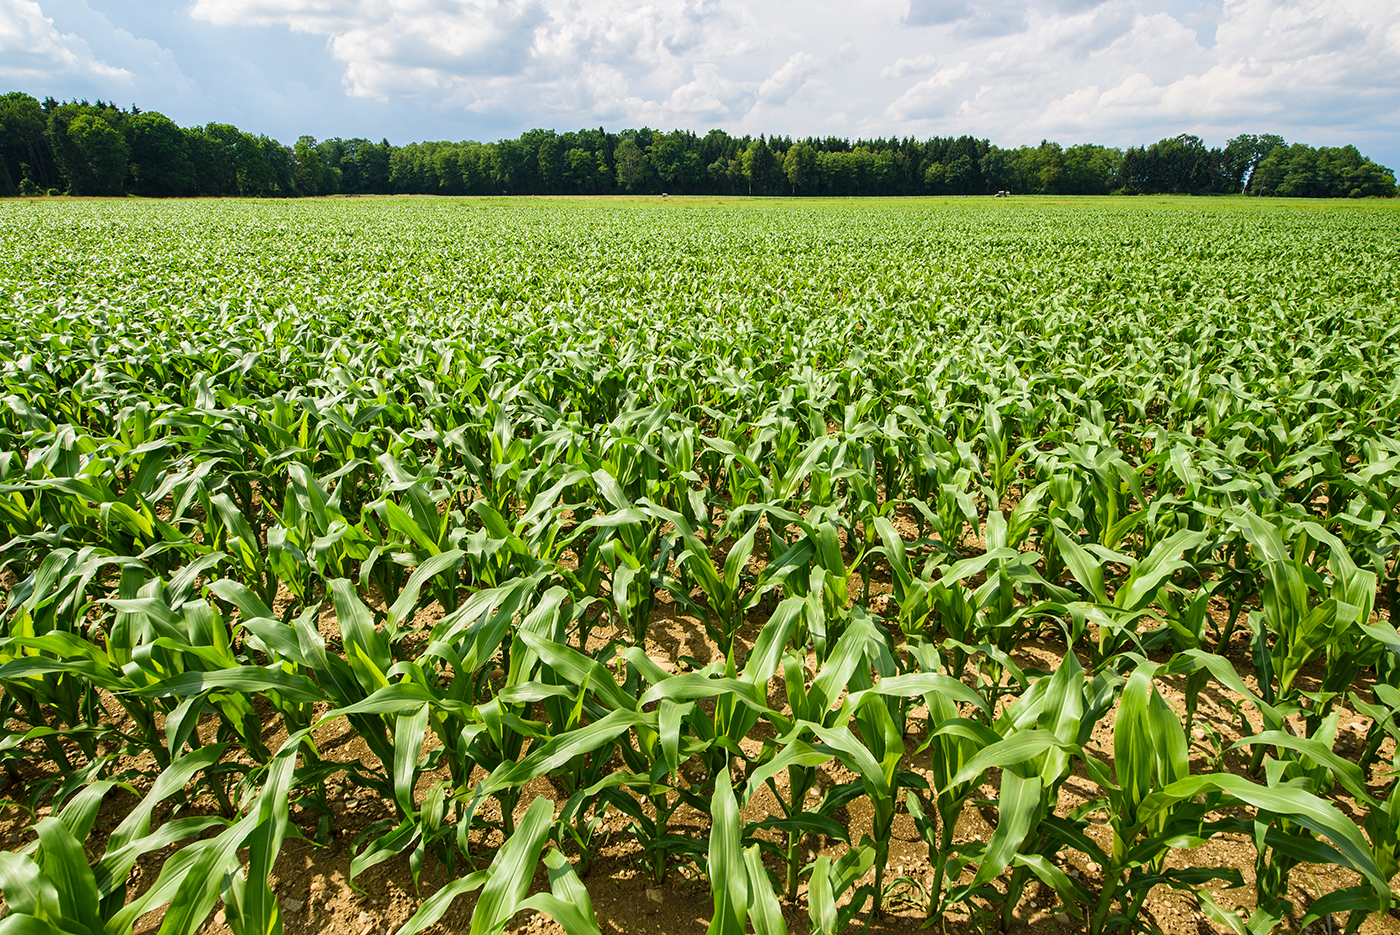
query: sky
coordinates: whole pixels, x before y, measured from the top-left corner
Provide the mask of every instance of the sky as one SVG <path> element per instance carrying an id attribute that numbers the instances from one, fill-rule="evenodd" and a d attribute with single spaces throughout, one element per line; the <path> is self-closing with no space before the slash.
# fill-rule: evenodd
<path id="1" fill-rule="evenodd" d="M 1353 144 L 1385 165 L 1400 168 L 1400 1 L 1372 0 L 876 0 L 872 2 L 689 0 L 0 0 L 0 87 L 44 97 L 102 99 L 162 112 L 185 126 L 219 120 L 290 143 L 300 136 L 388 138 L 392 142 L 500 139 L 532 128 L 639 127 L 841 137 L 975 135 L 1007 147 L 1049 139 L 1126 146 L 1193 132 L 1214 146 L 1241 132 L 1273 133 L 1315 145 Z"/>

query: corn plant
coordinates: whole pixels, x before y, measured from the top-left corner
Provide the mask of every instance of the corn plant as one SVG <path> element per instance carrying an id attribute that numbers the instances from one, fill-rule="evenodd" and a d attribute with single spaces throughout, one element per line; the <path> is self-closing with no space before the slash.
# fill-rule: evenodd
<path id="1" fill-rule="evenodd" d="M 125 933 L 162 908 L 167 932 L 197 930 L 218 901 L 237 935 L 277 933 L 284 920 L 269 884 L 287 837 L 335 840 L 339 788 L 375 798 L 384 811 L 349 843 L 351 880 L 398 857 L 415 886 L 439 880 L 402 932 L 435 924 L 459 895 L 476 892 L 472 932 L 501 932 L 522 908 L 545 912 L 573 935 L 597 932 L 590 902 L 615 868 L 601 834 L 656 883 L 679 871 L 709 883 L 712 931 L 776 933 L 804 912 L 812 931 L 837 935 L 863 915 L 920 911 L 935 925 L 957 911 L 1008 928 L 1037 884 L 1088 932 L 1143 930 L 1164 886 L 1188 892 L 1216 925 L 1253 934 L 1322 919 L 1350 932 L 1390 906 L 1399 832 L 1389 743 L 1400 736 L 1400 635 L 1390 620 L 1400 580 L 1400 463 L 1392 212 L 1380 203 L 1320 212 L 1273 204 L 1026 204 L 1014 212 L 876 205 L 663 206 L 604 202 L 80 202 L 44 200 L 0 213 L 0 759 L 23 834 L 0 864 L 6 930 Z M 1293 907 L 1298 866 L 1312 862 L 1358 874 L 1354 887 Z M 928 874 L 888 866 L 901 810 L 928 847 Z M 1189 853 L 1228 834 L 1251 840 L 1254 859 L 1218 866 Z M 139 802 L 102 847 L 94 816 L 119 794 Z M 168 848 L 151 887 L 135 892 L 134 860 Z M 960 841 L 957 823 L 973 807 L 994 826 L 984 840 Z M 317 739 L 334 726 L 368 750 L 354 759 Z M 1230 890 L 1254 890 L 1248 919 L 1229 908 Z M 542 861 L 549 889 L 528 893 Z M 1084 803 L 1060 807 L 1071 780 Z M 1111 751 L 1093 741 L 1112 722 Z"/>

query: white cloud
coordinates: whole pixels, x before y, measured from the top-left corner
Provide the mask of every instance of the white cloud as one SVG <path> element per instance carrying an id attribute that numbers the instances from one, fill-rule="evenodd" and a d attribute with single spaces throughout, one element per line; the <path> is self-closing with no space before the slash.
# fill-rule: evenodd
<path id="1" fill-rule="evenodd" d="M 45 17 L 38 3 L 31 0 L 0 0 L 0 77 L 22 86 L 31 82 L 48 80 L 55 76 L 75 76 L 92 77 L 120 84 L 128 84 L 132 76 L 126 69 L 111 66 L 95 57 L 88 43 L 74 34 L 58 32 L 51 19 Z"/>
<path id="2" fill-rule="evenodd" d="M 1216 143 L 1239 132 L 1273 132 L 1319 144 L 1356 141 L 1364 150 L 1400 163 L 1400 6 L 1371 0 L 862 0 L 776 0 L 745 5 L 736 0 L 193 0 L 184 23 L 212 49 L 227 35 L 229 68 L 198 62 L 203 94 L 234 114 L 274 115 L 291 138 L 316 122 L 341 136 L 383 130 L 399 141 L 459 134 L 482 139 L 539 126 L 676 126 L 702 131 L 717 125 L 733 132 L 869 136 L 975 134 L 1008 146 L 1048 138 L 1125 145 L 1193 131 Z M 0 0 L 0 74 L 25 87 L 25 75 L 109 72 L 143 94 L 179 83 L 181 46 L 133 38 L 103 42 L 89 4 L 102 5 L 119 28 L 126 0 L 37 0 Z M 254 46 L 302 50 L 285 64 L 252 50 Z M 266 86 L 254 108 L 243 86 L 252 73 Z M 149 64 L 173 48 L 159 69 Z M 230 119 L 212 110 L 202 119 Z"/>
<path id="3" fill-rule="evenodd" d="M 734 80 L 720 77 L 713 69 L 754 50 L 746 35 L 750 17 L 715 0 L 692 0 L 666 5 L 640 4 L 621 6 L 591 0 L 544 3 L 538 0 L 293 0 L 195 0 L 192 16 L 216 24 L 284 25 L 295 31 L 326 35 L 328 52 L 345 65 L 344 82 L 350 94 L 381 99 L 436 95 L 472 109 L 519 109 L 524 100 L 589 117 L 709 115 L 732 118 Z"/>
<path id="4" fill-rule="evenodd" d="M 933 75 L 915 84 L 888 107 L 887 112 L 895 121 L 902 122 L 911 120 L 935 118 L 950 113 L 963 102 L 961 84 L 972 71 L 970 64 L 965 61 L 954 66 L 940 70 Z"/>
<path id="5" fill-rule="evenodd" d="M 1199 132 L 1218 142 L 1239 132 L 1275 132 L 1316 143 L 1375 140 L 1394 153 L 1400 141 L 1384 120 L 1400 111 L 1400 10 L 1361 0 L 1226 0 L 1214 17 L 1212 35 L 1203 42 L 1202 29 L 1140 0 L 1114 0 L 1075 7 L 1022 4 L 1026 19 L 1013 33 L 996 36 L 970 36 L 967 26 L 989 7 L 962 9 L 942 0 L 919 7 L 917 2 L 906 22 L 918 22 L 917 11 L 933 25 L 905 29 L 932 38 L 940 47 L 939 70 L 900 91 L 875 122 L 899 124 L 918 132 L 972 132 L 1006 142 L 1033 142 L 1046 136 L 1068 142 L 1142 143 L 1181 132 Z M 886 77 L 918 74 L 913 62 L 932 62 L 934 55 L 898 61 L 883 72 Z"/>
<path id="6" fill-rule="evenodd" d="M 903 78 L 911 75 L 927 73 L 935 68 L 938 62 L 938 56 L 932 55 L 922 55 L 915 57 L 898 59 L 892 64 L 881 69 L 880 77 L 887 80 Z"/>
<path id="7" fill-rule="evenodd" d="M 805 51 L 800 51 L 791 55 L 787 61 L 758 87 L 757 97 L 766 104 L 784 104 L 822 67 L 823 61 Z"/>
<path id="8" fill-rule="evenodd" d="M 1227 129 L 1242 126 L 1301 124 L 1310 128 L 1360 128 L 1380 115 L 1400 108 L 1400 9 L 1384 10 L 1370 3 L 1353 0 L 1308 0 L 1284 4 L 1265 0 L 1229 0 L 1218 25 L 1214 49 L 1204 50 L 1178 24 L 1145 17 L 1107 51 L 1102 81 L 1075 89 L 1050 102 L 1038 122 L 1044 127 L 1091 133 L 1105 126 L 1144 128 L 1171 121 L 1186 128 Z M 1163 59 L 1184 62 L 1187 67 L 1165 68 Z"/>
<path id="9" fill-rule="evenodd" d="M 350 94 L 383 99 L 451 88 L 470 78 L 518 76 L 529 64 L 540 30 L 550 17 L 538 0 L 365 0 L 334 4 L 324 0 L 293 0 L 284 3 L 267 0 L 196 0 L 191 15 L 219 25 L 286 25 L 294 31 L 327 35 L 329 52 L 346 65 L 344 80 Z"/>

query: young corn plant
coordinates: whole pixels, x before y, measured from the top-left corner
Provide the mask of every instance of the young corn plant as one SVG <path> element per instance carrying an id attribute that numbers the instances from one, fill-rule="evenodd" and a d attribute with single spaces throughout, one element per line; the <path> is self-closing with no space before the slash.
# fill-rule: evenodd
<path id="1" fill-rule="evenodd" d="M 997 827 L 984 845 L 965 848 L 964 862 L 977 866 L 973 879 L 954 888 L 947 898 L 949 903 L 971 905 L 977 900 L 1000 905 L 1001 925 L 1009 926 L 1032 875 L 1053 882 L 1056 875 L 1045 867 L 1058 847 L 1056 812 L 1059 789 L 1071 774 L 1072 758 L 1087 741 L 1096 722 L 1111 707 L 1119 678 L 1101 672 L 1090 681 L 1072 654 L 1053 675 L 1035 680 L 1017 703 L 995 720 L 990 729 L 974 721 L 955 719 L 943 723 L 934 733 L 968 737 L 978 748 L 937 792 L 941 796 L 955 797 L 966 783 L 980 784 L 988 768 L 1002 768 Z M 1009 868 L 1011 873 L 1004 896 L 988 885 Z"/>
<path id="2" fill-rule="evenodd" d="M 423 902 L 413 916 L 396 931 L 395 935 L 413 935 L 435 924 L 459 896 L 481 889 L 471 920 L 470 935 L 499 935 L 520 911 L 531 910 L 547 915 L 560 923 L 569 935 L 598 935 L 599 929 L 590 897 L 567 859 L 557 850 L 551 849 L 543 858 L 548 871 L 551 892 L 526 895 L 547 840 L 554 815 L 554 801 L 542 796 L 531 802 L 515 831 L 498 850 L 488 868 L 451 881 Z"/>
<path id="3" fill-rule="evenodd" d="M 269 931 L 280 927 L 280 913 L 265 880 L 285 833 L 291 760 L 270 770 L 247 815 L 236 821 L 216 816 L 174 818 L 152 830 L 152 816 L 162 801 L 180 795 L 192 776 L 216 763 L 227 747 L 209 746 L 179 759 L 162 772 L 143 799 L 114 830 L 98 863 L 90 866 L 83 844 L 92 828 L 104 796 L 116 785 L 110 781 L 97 781 L 72 798 L 58 815 L 42 820 L 36 827 L 38 840 L 25 853 L 0 855 L 0 890 L 8 907 L 5 928 L 18 932 L 57 932 L 73 935 L 129 935 L 145 914 L 166 907 L 162 930 L 182 935 L 196 932 L 213 909 L 225 873 L 238 871 L 238 850 L 246 847 L 261 884 L 248 893 L 240 920 L 258 920 L 250 931 Z M 189 842 L 164 861 L 155 882 L 137 898 L 128 902 L 127 882 L 141 856 L 195 838 L 217 827 L 219 834 Z"/>
<path id="4" fill-rule="evenodd" d="M 928 918 L 936 922 L 943 919 L 950 886 L 956 883 L 966 862 L 955 841 L 957 824 L 968 800 L 977 787 L 980 775 L 953 782 L 962 769 L 994 736 L 988 726 L 989 707 L 980 696 L 974 695 L 970 704 L 960 706 L 957 692 L 944 689 L 923 693 L 927 714 L 927 739 L 917 753 L 928 753 L 931 775 L 931 796 L 935 821 L 930 820 L 917 793 L 911 789 L 906 794 L 906 805 L 920 836 L 929 849 L 929 860 L 933 868 L 933 879 L 926 891 Z M 942 667 L 937 650 L 929 643 L 914 646 L 920 668 L 927 672 L 936 672 Z M 964 718 L 964 712 L 975 716 Z"/>
<path id="5" fill-rule="evenodd" d="M 742 821 L 727 766 L 716 778 L 714 795 L 711 801 L 711 828 L 705 866 L 714 908 L 707 935 L 744 935 L 751 927 L 755 935 L 786 935 L 787 928 L 770 879 L 759 855 L 759 845 L 742 848 Z"/>

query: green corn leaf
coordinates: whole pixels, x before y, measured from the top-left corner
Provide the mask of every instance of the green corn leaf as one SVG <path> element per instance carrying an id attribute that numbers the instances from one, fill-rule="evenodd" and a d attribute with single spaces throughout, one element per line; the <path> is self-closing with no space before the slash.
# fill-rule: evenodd
<path id="1" fill-rule="evenodd" d="M 749 797 L 760 788 L 767 779 L 793 766 L 806 767 L 813 767 L 821 765 L 836 755 L 836 751 L 828 747 L 817 747 L 803 740 L 794 738 L 784 738 L 778 752 L 751 772 L 745 787 L 744 804 L 747 805 Z"/>
<path id="2" fill-rule="evenodd" d="M 680 732 L 684 718 L 694 709 L 692 704 L 678 704 L 669 698 L 662 699 L 658 707 L 658 736 L 668 774 L 675 776 L 678 772 L 680 764 Z"/>
<path id="3" fill-rule="evenodd" d="M 755 935 L 787 935 L 787 927 L 767 871 L 762 862 L 760 845 L 755 844 L 744 850 L 744 861 L 748 878 L 748 913 Z"/>
<path id="4" fill-rule="evenodd" d="M 204 746 L 173 761 L 158 777 L 142 801 L 130 811 L 109 837 L 107 849 L 108 857 L 102 861 L 101 868 L 107 868 L 113 877 L 124 879 L 132 864 L 112 859 L 116 852 L 144 838 L 149 834 L 151 816 L 160 802 L 183 789 L 196 774 L 209 768 L 220 760 L 229 744 L 213 744 Z"/>
<path id="5" fill-rule="evenodd" d="M 288 700 L 305 703 L 325 702 L 326 698 L 314 682 L 302 676 L 288 673 L 277 664 L 266 667 L 244 666 L 213 671 L 189 671 L 136 691 L 132 694 L 148 697 L 183 697 L 215 689 L 251 695 L 266 691 L 277 691 Z"/>
<path id="6" fill-rule="evenodd" d="M 418 601 L 422 588 L 438 575 L 456 566 L 467 554 L 457 549 L 453 549 L 433 555 L 416 568 L 405 584 L 393 606 L 388 609 L 386 624 L 390 630 L 395 630 L 410 613 Z"/>
<path id="7" fill-rule="evenodd" d="M 746 833 L 750 834 L 759 830 L 777 830 L 785 833 L 792 832 L 823 836 L 836 841 L 847 841 L 847 831 L 840 823 L 823 815 L 812 813 L 800 812 L 790 817 L 772 817 L 746 825 Z"/>
<path id="8" fill-rule="evenodd" d="M 29 857 L 9 852 L 0 852 L 0 892 L 12 914 L 18 913 L 45 918 L 58 919 L 62 912 L 58 892 L 54 883 L 41 870 L 39 865 Z"/>
<path id="9" fill-rule="evenodd" d="M 1026 867 L 1044 884 L 1054 891 L 1067 911 L 1075 917 L 1083 917 L 1079 907 L 1089 905 L 1093 902 L 1093 897 L 1082 883 L 1070 877 L 1041 854 L 1017 854 L 1013 859 L 1013 865 Z"/>
<path id="10" fill-rule="evenodd" d="M 857 880 L 870 870 L 875 860 L 875 849 L 867 846 L 860 846 L 851 849 L 833 864 L 827 855 L 821 854 L 813 864 L 808 891 L 810 931 L 816 935 L 840 935 L 850 921 L 864 906 L 869 893 L 869 886 L 856 891 L 844 905 L 838 906 L 839 901 Z"/>
<path id="11" fill-rule="evenodd" d="M 1339 783 L 1360 802 L 1368 804 L 1372 807 L 1380 807 L 1380 803 L 1373 797 L 1367 787 L 1364 774 L 1357 765 L 1335 754 L 1329 746 L 1315 739 L 1297 737 L 1286 732 L 1274 730 L 1241 739 L 1231 749 L 1237 749 L 1245 746 L 1262 745 L 1297 751 L 1315 762 L 1328 768 Z"/>
<path id="12" fill-rule="evenodd" d="M 118 784 L 108 780 L 100 780 L 89 784 L 64 802 L 61 810 L 57 816 L 73 837 L 80 842 L 86 840 L 97 817 L 100 808 L 107 793 Z"/>
<path id="13" fill-rule="evenodd" d="M 810 925 L 810 931 L 819 935 L 838 935 L 837 928 L 836 903 L 837 893 L 832 882 L 831 859 L 825 854 L 821 854 L 814 863 L 808 887 L 808 902 Z"/>
<path id="14" fill-rule="evenodd" d="M 640 708 L 660 700 L 686 701 L 719 696 L 735 696 L 745 704 L 760 714 L 770 713 L 761 686 L 745 680 L 729 678 L 711 678 L 698 671 L 673 676 L 647 689 L 637 701 Z"/>
<path id="15" fill-rule="evenodd" d="M 267 772 L 267 778 L 259 795 L 256 808 L 259 823 L 247 838 L 248 856 L 248 883 L 245 887 L 240 911 L 244 935 L 278 935 L 282 930 L 281 910 L 269 883 L 289 822 L 289 797 L 295 766 L 295 754 L 285 754 L 274 759 Z"/>
<path id="16" fill-rule="evenodd" d="M 209 590 L 223 600 L 234 605 L 245 619 L 258 618 L 276 619 L 276 616 L 270 608 L 247 587 L 231 579 L 223 578 L 208 583 Z"/>
<path id="17" fill-rule="evenodd" d="M 167 822 L 145 835 L 118 849 L 109 848 L 96 868 L 95 873 L 99 894 L 104 899 L 126 882 L 126 874 L 140 856 L 159 850 L 183 840 L 201 835 L 206 830 L 216 827 L 227 827 L 228 821 L 218 816 L 206 816 L 177 819 Z"/>
<path id="18" fill-rule="evenodd" d="M 430 556 L 437 555 L 441 550 L 437 542 L 436 530 L 425 528 L 410 514 L 392 500 L 385 500 L 383 504 L 385 519 L 391 529 L 405 536 Z"/>
<path id="19" fill-rule="evenodd" d="M 544 856 L 552 894 L 576 911 L 576 929 L 566 929 L 570 935 L 581 935 L 585 932 L 597 933 L 597 926 L 593 906 L 589 894 L 566 857 L 557 850 L 552 849 Z"/>
<path id="20" fill-rule="evenodd" d="M 437 922 L 457 897 L 481 887 L 485 884 L 489 876 L 489 868 L 450 881 L 421 903 L 415 914 L 396 931 L 396 935 L 413 935 Z"/>
<path id="21" fill-rule="evenodd" d="M 403 815 L 411 815 L 415 813 L 414 790 L 419 755 L 423 745 L 430 714 L 429 705 L 425 704 L 412 714 L 401 714 L 395 719 L 394 738 L 393 787 L 397 803 Z"/>
<path id="22" fill-rule="evenodd" d="M 1147 821 L 1155 813 L 1206 792 L 1222 792 L 1250 806 L 1284 816 L 1328 840 L 1346 859 L 1348 866 L 1360 873 L 1376 891 L 1388 900 L 1389 888 L 1373 862 L 1369 846 L 1355 824 L 1345 818 L 1335 807 L 1300 789 L 1293 787 L 1265 788 L 1231 773 L 1184 778 L 1147 797 L 1140 807 L 1140 818 Z"/>
<path id="23" fill-rule="evenodd" d="M 352 667 L 358 670 L 367 663 L 374 668 L 368 679 L 361 677 L 362 685 L 382 687 L 383 677 L 393 663 L 388 644 L 383 634 L 376 629 L 371 614 L 355 592 L 351 582 L 343 577 L 328 582 L 341 631 L 344 636 L 347 657 Z"/>
<path id="24" fill-rule="evenodd" d="M 758 685 L 766 685 L 778 668 L 782 655 L 790 640 L 793 633 L 806 611 L 806 601 L 800 597 L 790 597 L 781 601 L 761 630 L 745 663 L 740 679 Z"/>
<path id="25" fill-rule="evenodd" d="M 954 776 L 949 783 L 950 787 L 972 780 L 992 767 L 1005 769 L 1028 762 L 1051 750 L 1074 751 L 1075 745 L 1063 741 L 1050 731 L 1037 729 L 1015 730 L 1010 736 L 989 745 L 976 753 Z"/>
<path id="26" fill-rule="evenodd" d="M 984 712 L 988 711 L 987 699 L 955 678 L 936 673 L 912 673 L 906 675 L 892 676 L 881 679 L 872 688 L 850 694 L 847 699 L 847 707 L 853 709 L 861 704 L 866 695 L 912 698 L 931 693 L 937 693 L 958 703 L 967 704 Z"/>
<path id="27" fill-rule="evenodd" d="M 602 664 L 572 648 L 541 637 L 522 628 L 518 633 L 519 638 L 547 665 L 560 675 L 576 685 L 586 684 L 605 704 L 614 709 L 633 711 L 639 707 L 637 699 L 623 691 L 618 687 L 613 677 Z"/>
<path id="28" fill-rule="evenodd" d="M 1119 589 L 1114 599 L 1115 605 L 1128 611 L 1140 609 L 1156 592 L 1163 580 L 1178 570 L 1189 568 L 1189 564 L 1179 560 L 1179 556 L 1186 550 L 1198 547 L 1207 540 L 1208 534 L 1202 531 L 1180 530 L 1156 545 L 1149 554 L 1136 565 L 1124 586 Z"/>
<path id="29" fill-rule="evenodd" d="M 65 920 L 48 917 L 42 918 L 18 912 L 13 912 L 0 921 L 0 935 L 89 935 L 85 930 L 75 928 Z"/>
<path id="30" fill-rule="evenodd" d="M 350 879 L 355 879 L 366 870 L 392 858 L 415 846 L 420 839 L 423 831 L 422 826 L 412 817 L 407 817 L 396 826 L 373 839 L 357 854 L 352 858 L 350 866 Z"/>
<path id="31" fill-rule="evenodd" d="M 1009 770 L 1002 773 L 998 806 L 998 822 L 989 840 L 973 881 L 967 885 L 970 889 L 994 879 L 1009 865 L 1038 820 L 1042 811 L 1042 782 L 1039 776 L 1025 776 Z"/>
<path id="32" fill-rule="evenodd" d="M 1075 541 L 1065 534 L 1058 523 L 1052 526 L 1056 543 L 1065 562 L 1075 579 L 1089 594 L 1092 599 L 1102 604 L 1109 604 L 1109 599 L 1105 587 L 1102 569 L 1099 563 Z"/>
<path id="33" fill-rule="evenodd" d="M 1371 914 L 1385 911 L 1385 903 L 1372 889 L 1362 886 L 1345 888 L 1322 895 L 1308 907 L 1308 912 L 1299 925 L 1300 930 L 1305 930 L 1308 926 L 1329 916 L 1342 913 L 1359 913 L 1362 918 Z M 1356 930 L 1354 920 L 1349 920 L 1348 931 Z"/>
<path id="34" fill-rule="evenodd" d="M 554 820 L 554 802 L 544 796 L 533 800 L 511 836 L 497 852 L 488 870 L 483 890 L 471 919 L 470 935 L 499 935 L 519 909 L 531 882 L 540 852 Z M 400 935 L 419 930 L 406 926 L 400 930 Z"/>
<path id="35" fill-rule="evenodd" d="M 711 806 L 711 825 L 708 856 L 707 874 L 714 901 L 714 912 L 707 932 L 711 935 L 744 935 L 749 905 L 749 881 L 740 842 L 741 828 L 739 812 L 726 764 L 716 777 Z"/>
<path id="36" fill-rule="evenodd" d="M 519 761 L 504 763 L 475 789 L 476 795 L 489 795 L 508 787 L 521 785 L 573 761 L 603 746 L 645 720 L 630 710 L 615 710 L 597 721 L 552 738 Z"/>
<path id="37" fill-rule="evenodd" d="M 237 864 L 237 852 L 260 824 L 260 815 L 255 811 L 213 839 L 187 848 L 193 858 L 178 879 L 169 882 L 175 885 L 158 935 L 193 935 L 212 911 L 219 894 L 223 875 Z M 153 889 L 157 893 L 163 892 L 160 879 Z"/>

